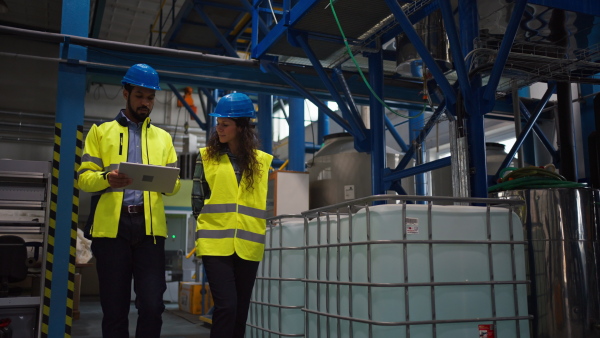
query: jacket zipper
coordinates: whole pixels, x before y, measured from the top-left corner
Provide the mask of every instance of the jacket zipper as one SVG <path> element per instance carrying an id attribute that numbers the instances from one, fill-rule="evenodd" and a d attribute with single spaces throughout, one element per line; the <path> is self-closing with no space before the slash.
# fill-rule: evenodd
<path id="1" fill-rule="evenodd" d="M 120 133 L 120 138 L 119 151 L 119 155 L 122 155 L 123 145 L 123 133 Z"/>

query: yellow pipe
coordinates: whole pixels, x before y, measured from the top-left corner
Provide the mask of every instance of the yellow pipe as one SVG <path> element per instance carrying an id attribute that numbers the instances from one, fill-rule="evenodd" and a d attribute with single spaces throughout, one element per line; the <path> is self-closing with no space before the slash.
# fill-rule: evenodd
<path id="1" fill-rule="evenodd" d="M 196 249 L 195 247 L 194 249 L 193 249 L 186 255 L 186 259 L 188 259 L 195 253 Z"/>
<path id="2" fill-rule="evenodd" d="M 289 162 L 289 159 L 287 159 L 279 168 L 278 170 L 282 170 L 286 167 Z"/>

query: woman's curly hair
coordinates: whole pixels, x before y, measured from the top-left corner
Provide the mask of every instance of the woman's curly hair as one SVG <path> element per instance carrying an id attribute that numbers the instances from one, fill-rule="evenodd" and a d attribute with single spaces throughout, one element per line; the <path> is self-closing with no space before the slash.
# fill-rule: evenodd
<path id="1" fill-rule="evenodd" d="M 248 190 L 253 189 L 254 179 L 254 174 L 257 173 L 260 175 L 259 167 L 262 165 L 258 162 L 255 150 L 260 147 L 260 143 L 255 131 L 254 126 L 250 124 L 250 118 L 244 117 L 240 118 L 231 118 L 234 122 L 236 126 L 241 128 L 241 132 L 238 136 L 239 144 L 238 154 L 236 156 L 240 170 L 242 173 L 242 179 L 247 179 Z M 207 142 L 207 160 L 211 160 L 218 161 L 228 147 L 227 143 L 221 143 L 214 127 Z"/>

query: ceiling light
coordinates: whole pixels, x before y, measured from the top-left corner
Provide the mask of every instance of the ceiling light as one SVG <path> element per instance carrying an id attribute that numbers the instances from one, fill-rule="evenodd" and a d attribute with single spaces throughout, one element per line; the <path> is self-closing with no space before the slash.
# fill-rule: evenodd
<path id="1" fill-rule="evenodd" d="M 7 13 L 9 9 L 7 4 L 6 4 L 5 0 L 0 0 L 0 13 L 2 14 Z"/>

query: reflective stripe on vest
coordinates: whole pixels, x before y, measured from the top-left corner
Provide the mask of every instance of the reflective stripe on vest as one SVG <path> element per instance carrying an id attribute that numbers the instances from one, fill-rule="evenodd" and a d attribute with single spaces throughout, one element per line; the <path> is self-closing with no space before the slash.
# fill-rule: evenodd
<path id="1" fill-rule="evenodd" d="M 264 244 L 265 242 L 265 235 L 262 235 L 247 231 L 239 229 L 238 228 L 236 237 L 236 229 L 216 230 L 210 230 L 204 229 L 197 231 L 197 238 L 203 238 L 218 239 L 231 238 L 235 237 L 257 243 Z"/>

